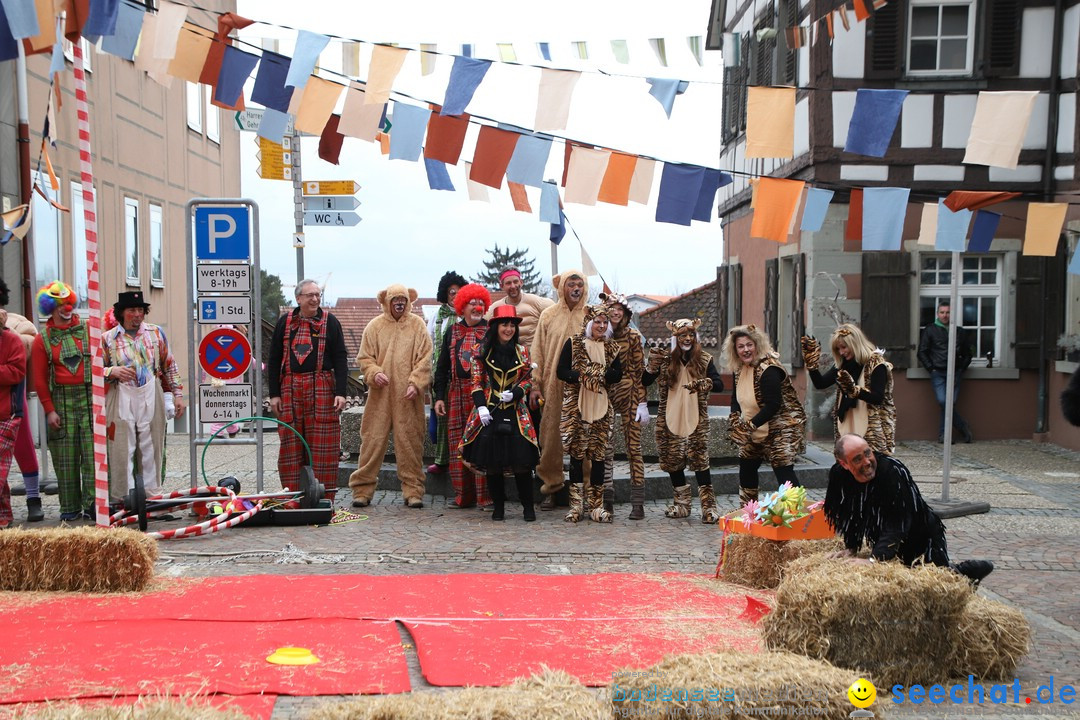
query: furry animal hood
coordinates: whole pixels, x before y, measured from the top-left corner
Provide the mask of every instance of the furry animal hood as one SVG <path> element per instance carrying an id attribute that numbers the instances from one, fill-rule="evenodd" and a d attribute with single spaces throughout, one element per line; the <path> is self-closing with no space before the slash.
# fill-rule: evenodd
<path id="1" fill-rule="evenodd" d="M 377 294 L 377 299 L 382 307 L 383 313 L 389 320 L 394 321 L 391 311 L 391 300 L 396 297 L 406 297 L 406 311 L 398 321 L 399 322 L 407 318 L 413 312 L 413 302 L 417 299 L 418 295 L 417 291 L 411 288 L 407 288 L 401 284 L 391 284 L 385 289 L 381 291 Z"/>
<path id="2" fill-rule="evenodd" d="M 569 269 L 552 277 L 552 283 L 557 292 L 558 297 L 556 305 L 560 305 L 565 309 L 569 310 L 569 305 L 566 297 L 567 287 L 565 281 L 573 277 L 578 277 L 584 282 L 584 286 L 581 301 L 575 306 L 574 310 L 579 310 L 588 303 L 589 291 L 588 277 L 581 270 L 575 269 Z"/>

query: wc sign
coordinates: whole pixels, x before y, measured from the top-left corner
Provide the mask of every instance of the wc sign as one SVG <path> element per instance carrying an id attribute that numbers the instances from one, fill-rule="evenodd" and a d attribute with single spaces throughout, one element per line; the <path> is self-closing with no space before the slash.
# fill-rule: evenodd
<path id="1" fill-rule="evenodd" d="M 248 207 L 222 207 L 196 206 L 195 211 L 195 251 L 196 259 L 201 261 L 224 260 L 250 260 L 250 224 Z"/>

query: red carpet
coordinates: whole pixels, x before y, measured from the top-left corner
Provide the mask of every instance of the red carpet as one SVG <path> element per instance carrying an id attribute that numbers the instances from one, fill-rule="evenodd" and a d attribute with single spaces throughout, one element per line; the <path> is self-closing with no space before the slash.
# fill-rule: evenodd
<path id="1" fill-rule="evenodd" d="M 261 693 L 293 695 L 392 693 L 409 691 L 408 672 L 394 619 L 404 622 L 414 635 L 425 678 L 435 685 L 500 685 L 538 670 L 541 664 L 564 669 L 592 686 L 609 683 L 613 669 L 653 664 L 666 654 L 722 647 L 757 650 L 758 636 L 751 619 L 738 617 L 747 608 L 745 589 L 692 576 L 615 574 L 560 576 L 476 574 L 415 576 L 259 576 L 163 580 L 154 592 L 116 596 L 67 594 L 31 596 L 0 592 L 0 667 L 24 668 L 0 678 L 0 703 L 152 693 L 245 695 Z M 309 647 L 323 662 L 314 666 L 280 667 L 264 662 L 277 646 Z"/>

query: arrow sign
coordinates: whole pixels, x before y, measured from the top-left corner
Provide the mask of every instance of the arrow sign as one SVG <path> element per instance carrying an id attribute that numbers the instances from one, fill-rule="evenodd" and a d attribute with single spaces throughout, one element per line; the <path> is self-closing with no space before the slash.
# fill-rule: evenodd
<path id="1" fill-rule="evenodd" d="M 308 226 L 349 227 L 357 225 L 361 219 L 355 212 L 317 211 L 304 212 L 304 225 Z"/>
<path id="2" fill-rule="evenodd" d="M 229 328 L 218 328 L 208 333 L 201 342 L 199 348 L 200 365 L 207 374 L 213 377 L 225 380 L 233 379 L 242 375 L 251 363 L 251 350 L 247 338 L 239 331 Z"/>
<path id="3" fill-rule="evenodd" d="M 257 131 L 265 111 L 264 109 L 254 108 L 236 112 L 234 116 L 235 122 L 239 130 L 246 131 Z M 291 115 L 287 121 L 285 132 L 286 136 L 294 133 L 294 123 Z"/>
<path id="4" fill-rule="evenodd" d="M 360 185 L 354 181 L 347 180 L 343 181 L 303 181 L 302 186 L 303 196 L 346 195 L 351 195 L 355 193 L 360 189 Z"/>
<path id="5" fill-rule="evenodd" d="M 304 198 L 304 210 L 310 212 L 335 211 L 349 211 L 355 209 L 360 206 L 360 202 L 355 196 L 321 196 L 319 197 L 308 197 Z"/>

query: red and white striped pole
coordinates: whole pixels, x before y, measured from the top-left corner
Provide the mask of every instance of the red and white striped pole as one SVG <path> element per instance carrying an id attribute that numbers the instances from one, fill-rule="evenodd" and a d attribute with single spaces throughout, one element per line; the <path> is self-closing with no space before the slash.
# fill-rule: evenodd
<path id="1" fill-rule="evenodd" d="M 81 182 L 85 223 L 87 264 L 89 269 L 88 288 L 89 315 L 88 320 L 89 335 L 92 351 L 92 396 L 96 523 L 99 527 L 108 527 L 110 523 L 108 506 L 109 502 L 108 472 L 106 454 L 105 393 L 101 344 L 102 316 L 100 293 L 95 199 L 90 138 L 90 130 L 83 55 L 80 43 L 74 42 L 73 48 Z"/>

